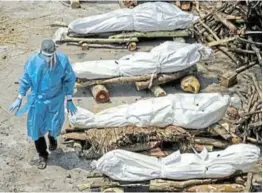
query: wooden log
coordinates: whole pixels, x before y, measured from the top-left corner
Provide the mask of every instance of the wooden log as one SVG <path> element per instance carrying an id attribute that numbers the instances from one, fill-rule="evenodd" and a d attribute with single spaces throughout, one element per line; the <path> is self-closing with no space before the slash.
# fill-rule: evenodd
<path id="1" fill-rule="evenodd" d="M 151 149 L 146 152 L 145 153 L 150 156 L 158 157 L 158 158 L 167 156 L 168 154 L 168 152 L 164 151 L 162 151 L 158 146 L 157 148 Z"/>
<path id="2" fill-rule="evenodd" d="M 189 75 L 185 77 L 181 80 L 181 81 L 180 85 L 182 90 L 186 92 L 195 93 L 195 94 L 199 92 L 200 90 L 200 83 L 198 79 L 194 76 L 193 75 Z"/>
<path id="3" fill-rule="evenodd" d="M 203 22 L 201 21 L 203 20 L 199 20 L 200 24 L 213 36 L 216 40 L 217 41 L 221 40 L 219 38 L 212 29 L 211 29 Z"/>
<path id="4" fill-rule="evenodd" d="M 235 56 L 231 54 L 227 48 L 222 46 L 218 46 L 218 49 L 224 53 L 226 55 L 234 62 L 237 64 L 238 64 L 238 60 Z M 213 42 L 214 40 L 214 38 L 206 32 L 204 32 L 203 35 L 208 42 Z M 198 33 L 197 29 L 196 32 Z M 196 29 L 196 26 L 195 27 Z"/>
<path id="5" fill-rule="evenodd" d="M 49 25 L 52 27 L 68 27 L 68 24 L 64 22 L 59 21 L 55 21 L 55 22 Z"/>
<path id="6" fill-rule="evenodd" d="M 152 76 L 154 79 L 157 78 L 157 75 L 140 75 L 142 76 L 138 76 L 122 77 L 118 77 L 109 79 L 95 80 L 89 80 L 82 83 L 79 83 L 75 85 L 78 88 L 82 88 L 95 85 L 103 85 L 108 84 L 121 83 L 136 82 L 141 81 L 145 81 L 151 79 Z"/>
<path id="7" fill-rule="evenodd" d="M 228 48 L 221 46 L 216 47 L 221 51 L 227 56 L 235 63 L 236 63 L 238 66 L 240 62 L 236 56 L 234 56 Z"/>
<path id="8" fill-rule="evenodd" d="M 165 91 L 159 86 L 152 86 L 154 87 L 150 88 L 151 92 L 153 93 L 155 97 L 159 97 L 166 96 L 167 95 Z"/>
<path id="9" fill-rule="evenodd" d="M 245 188 L 244 192 L 251 192 L 252 184 L 253 175 L 250 171 L 247 175 L 247 179 Z"/>
<path id="10" fill-rule="evenodd" d="M 90 48 L 101 48 L 116 49 L 126 49 L 129 47 L 125 45 L 118 45 L 102 44 L 92 44 L 82 43 L 81 46 L 82 50 L 88 50 Z"/>
<path id="11" fill-rule="evenodd" d="M 108 178 L 98 177 L 94 178 L 89 178 L 89 182 L 85 184 L 81 184 L 77 185 L 76 186 L 79 191 L 87 190 L 90 191 L 91 189 L 98 188 L 116 187 L 117 187 L 121 184 L 120 183 L 116 181 L 112 181 Z"/>
<path id="12" fill-rule="evenodd" d="M 136 42 L 129 42 L 127 47 L 129 51 L 135 51 L 137 49 L 137 45 Z"/>
<path id="13" fill-rule="evenodd" d="M 208 152 L 212 152 L 213 150 L 213 146 L 211 145 L 204 145 L 196 144 L 195 142 L 194 147 L 197 152 L 199 152 L 203 151 L 204 148 L 206 148 Z"/>
<path id="14" fill-rule="evenodd" d="M 225 19 L 221 13 L 217 12 L 214 13 L 214 14 L 216 18 L 224 24 L 230 31 L 230 32 L 235 33 L 237 32 L 237 30 L 236 26 L 226 19 Z"/>
<path id="15" fill-rule="evenodd" d="M 105 193 L 109 192 L 110 193 L 124 193 L 124 188 L 118 187 L 113 187 L 109 188 L 106 188 L 101 191 L 101 192 Z"/>
<path id="16" fill-rule="evenodd" d="M 256 42 L 249 40 L 239 37 L 237 39 L 242 42 L 256 45 L 257 46 L 262 46 L 262 43 L 258 42 Z"/>
<path id="17" fill-rule="evenodd" d="M 230 15 L 222 13 L 223 17 L 228 20 L 243 20 L 244 21 L 242 17 L 240 16 Z"/>
<path id="18" fill-rule="evenodd" d="M 244 35 L 249 35 L 258 34 L 262 34 L 262 31 L 246 31 L 245 30 Z"/>
<path id="19" fill-rule="evenodd" d="M 239 184 L 207 184 L 205 185 L 199 185 L 190 187 L 185 190 L 187 192 L 243 192 L 245 188 L 245 187 Z"/>
<path id="20" fill-rule="evenodd" d="M 135 8 L 133 7 L 137 6 L 138 3 L 137 0 L 119 0 L 119 4 L 120 8 Z"/>
<path id="21" fill-rule="evenodd" d="M 256 52 L 251 50 L 245 50 L 237 48 L 227 48 L 230 50 L 238 53 L 247 54 L 256 54 Z"/>
<path id="22" fill-rule="evenodd" d="M 195 67 L 190 67 L 190 68 L 177 72 L 170 74 L 165 74 L 157 75 L 159 76 L 155 79 L 152 80 L 154 81 L 149 80 L 142 82 L 137 82 L 135 83 L 137 91 L 141 90 L 146 89 L 150 86 L 155 86 L 167 83 L 178 79 L 186 75 L 191 72 L 194 68 Z"/>
<path id="23" fill-rule="evenodd" d="M 110 36 L 109 39 L 115 39 L 132 38 L 150 38 L 165 37 L 169 38 L 169 37 L 173 38 L 174 37 L 187 37 L 191 35 L 191 32 L 188 30 L 178 30 L 174 31 L 167 31 L 149 32 L 135 32 L 123 33 L 115 35 Z"/>
<path id="24" fill-rule="evenodd" d="M 256 139 L 255 139 L 251 137 L 246 137 L 246 140 L 249 142 L 257 144 L 261 144 L 261 142 Z"/>
<path id="25" fill-rule="evenodd" d="M 89 89 L 91 89 L 91 92 L 94 98 L 97 102 L 104 103 L 109 101 L 110 99 L 109 95 L 109 91 L 107 89 L 104 85 L 97 85 L 93 86 Z"/>
<path id="26" fill-rule="evenodd" d="M 185 43 L 187 41 L 183 38 L 179 37 L 174 37 L 173 40 L 174 41 L 181 43 Z"/>
<path id="27" fill-rule="evenodd" d="M 236 176 L 235 175 L 234 180 L 236 184 L 244 185 L 245 184 L 245 180 L 240 176 Z"/>
<path id="28" fill-rule="evenodd" d="M 211 145 L 218 148 L 225 148 L 229 146 L 229 144 L 230 143 L 219 140 L 211 138 L 199 137 L 195 137 L 194 140 L 195 143 L 206 145 Z"/>
<path id="29" fill-rule="evenodd" d="M 219 124 L 215 124 L 211 126 L 207 129 L 210 131 L 210 130 L 216 133 L 222 137 L 224 139 L 232 143 L 237 141 L 235 140 L 236 141 L 231 140 L 233 139 L 233 136 L 229 133 L 228 133 L 226 129 Z"/>
<path id="30" fill-rule="evenodd" d="M 255 87 L 260 97 L 261 100 L 262 98 L 262 92 L 259 86 L 259 84 L 256 77 L 254 73 L 249 73 L 249 74 L 253 81 Z"/>
<path id="31" fill-rule="evenodd" d="M 192 2 L 186 1 L 182 1 L 181 9 L 185 11 L 190 11 L 190 10 L 192 6 Z"/>
<path id="32" fill-rule="evenodd" d="M 164 180 L 160 179 L 156 179 L 150 181 L 149 191 L 161 192 L 168 191 L 170 192 L 181 191 L 186 188 L 190 186 L 213 183 L 219 181 L 216 179 L 203 179 L 201 180 L 197 179 L 182 181 Z"/>
<path id="33" fill-rule="evenodd" d="M 258 61 L 259 64 L 262 65 L 262 57 L 261 56 L 262 54 L 259 48 L 258 49 L 255 45 L 251 45 L 252 50 L 253 50 L 256 54 Z"/>
<path id="34" fill-rule="evenodd" d="M 210 42 L 207 44 L 209 47 L 218 46 L 218 45 L 222 45 L 235 40 L 237 38 L 235 37 L 229 37 L 231 38 L 220 39 L 216 41 Z"/>
<path id="35" fill-rule="evenodd" d="M 220 85 L 223 86 L 227 87 L 227 88 L 232 86 L 237 83 L 237 77 L 238 73 L 242 73 L 241 72 L 250 68 L 254 66 L 257 63 L 250 63 L 252 64 L 242 66 L 234 71 L 229 71 L 224 74 L 223 75 L 219 77 Z"/>
<path id="36" fill-rule="evenodd" d="M 73 145 L 73 147 L 76 153 L 79 157 L 82 157 L 83 155 L 83 151 L 82 146 L 80 142 L 81 141 L 75 141 Z"/>
<path id="37" fill-rule="evenodd" d="M 87 139 L 86 134 L 85 132 L 69 132 L 71 133 L 66 133 L 62 135 L 62 136 L 65 141 L 72 140 L 85 141 Z"/>
<path id="38" fill-rule="evenodd" d="M 225 73 L 224 74 L 219 76 L 219 81 L 221 86 L 223 86 L 227 88 L 231 87 L 237 83 L 237 76 L 238 74 L 234 71 L 229 71 Z"/>
<path id="39" fill-rule="evenodd" d="M 251 44 L 251 47 L 252 49 L 256 54 L 258 61 L 259 64 L 262 65 L 262 57 L 261 56 L 262 54 L 259 48 L 258 48 L 253 44 Z M 253 40 L 251 36 L 248 36 L 248 40 L 250 41 L 254 41 Z"/>
<path id="40" fill-rule="evenodd" d="M 70 0 L 70 4 L 72 9 L 80 8 L 81 6 L 79 0 Z"/>
<path id="41" fill-rule="evenodd" d="M 83 42 L 88 43 L 96 43 L 94 44 L 99 43 L 107 44 L 114 43 L 125 43 L 134 42 L 138 42 L 138 39 L 136 38 L 129 38 L 117 39 L 101 38 L 81 38 L 81 37 L 79 38 L 66 36 L 65 38 L 60 41 L 61 42 L 74 42 L 85 43 Z"/>
<path id="42" fill-rule="evenodd" d="M 89 172 L 87 176 L 87 178 L 96 178 L 103 177 L 103 173 L 93 172 Z"/>

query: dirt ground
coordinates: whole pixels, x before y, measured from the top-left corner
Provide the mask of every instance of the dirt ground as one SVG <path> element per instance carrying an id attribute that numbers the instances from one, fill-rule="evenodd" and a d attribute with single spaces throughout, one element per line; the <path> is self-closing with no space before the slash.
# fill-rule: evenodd
<path id="1" fill-rule="evenodd" d="M 75 185 L 87 182 L 87 175 L 90 170 L 88 161 L 79 159 L 71 149 L 60 143 L 58 150 L 51 154 L 48 166 L 45 170 L 39 170 L 34 166 L 37 158 L 33 143 L 27 139 L 26 132 L 26 116 L 16 117 L 7 112 L 9 106 L 16 97 L 18 86 L 16 83 L 23 71 L 23 66 L 29 56 L 38 49 L 42 40 L 43 39 L 52 37 L 56 29 L 48 26 L 55 21 L 60 21 L 69 22 L 77 18 L 111 11 L 119 8 L 117 3 L 102 2 L 98 3 L 83 3 L 81 9 L 71 9 L 59 2 L 35 2 L 31 1 L 9 2 L 1 1 L 0 6 L 0 109 L 0 191 L 77 191 Z M 111 102 L 103 105 L 95 103 L 88 90 L 82 90 L 76 91 L 75 98 L 76 104 L 80 106 L 96 112 L 108 107 L 126 103 L 131 103 L 142 98 L 149 97 L 153 97 L 149 91 L 136 92 L 134 85 L 109 85 L 109 89 L 111 93 Z M 88 60 L 111 59 L 116 59 L 130 53 L 126 50 L 96 49 L 91 49 L 87 51 L 83 51 L 78 47 L 62 45 L 58 49 L 63 51 L 69 56 L 71 63 Z M 199 79 L 201 80 L 203 91 L 210 91 L 214 89 L 224 90 L 218 86 L 217 75 L 230 68 L 235 67 L 222 56 L 215 58 L 214 63 L 202 64 L 198 64 L 199 74 Z M 158 44 L 162 41 L 158 40 L 139 44 L 140 51 L 146 51 Z M 163 88 L 169 93 L 180 92 L 177 85 L 173 83 Z"/>

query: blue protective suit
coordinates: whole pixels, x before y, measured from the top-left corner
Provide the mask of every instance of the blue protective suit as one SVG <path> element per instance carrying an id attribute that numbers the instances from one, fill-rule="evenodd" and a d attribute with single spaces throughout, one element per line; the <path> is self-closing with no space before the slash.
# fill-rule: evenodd
<path id="1" fill-rule="evenodd" d="M 27 127 L 27 133 L 34 141 L 43 136 L 49 131 L 50 135 L 56 138 L 60 133 L 62 126 L 64 122 L 64 103 L 65 95 L 73 95 L 73 91 L 76 78 L 69 61 L 67 56 L 60 52 L 56 52 L 56 62 L 55 66 L 51 70 L 42 56 L 39 53 L 31 56 L 25 65 L 24 69 L 24 73 L 20 80 L 20 85 L 19 94 L 25 96 L 27 91 L 31 88 L 31 94 L 27 97 L 27 101 L 26 105 L 19 110 L 17 114 L 22 114 L 28 110 Z"/>

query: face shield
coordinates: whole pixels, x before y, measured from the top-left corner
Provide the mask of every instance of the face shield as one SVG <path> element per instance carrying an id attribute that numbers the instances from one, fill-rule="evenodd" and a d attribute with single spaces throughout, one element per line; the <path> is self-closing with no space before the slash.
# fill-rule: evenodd
<path id="1" fill-rule="evenodd" d="M 51 40 L 45 40 L 42 42 L 41 49 L 40 53 L 42 57 L 43 57 L 45 61 L 49 66 L 51 68 L 53 68 L 56 63 L 56 56 L 55 52 L 56 50 L 55 43 Z"/>

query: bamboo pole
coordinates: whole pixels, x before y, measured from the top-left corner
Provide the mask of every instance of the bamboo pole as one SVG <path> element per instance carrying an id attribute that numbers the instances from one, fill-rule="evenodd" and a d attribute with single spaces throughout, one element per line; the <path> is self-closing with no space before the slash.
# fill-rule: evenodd
<path id="1" fill-rule="evenodd" d="M 191 32 L 188 30 L 178 30 L 174 31 L 167 31 L 149 32 L 137 32 L 123 33 L 115 35 L 110 36 L 109 39 L 114 39 L 131 38 L 148 38 L 165 37 L 187 37 L 191 35 Z"/>
<path id="2" fill-rule="evenodd" d="M 82 43 L 81 46 L 82 50 L 89 50 L 89 48 L 101 48 L 116 49 L 124 49 L 129 47 L 125 45 L 118 45 L 102 44 L 92 44 Z"/>
<path id="3" fill-rule="evenodd" d="M 121 43 L 138 42 L 138 39 L 136 38 L 129 38 L 117 39 L 101 38 L 78 38 L 66 36 L 65 38 L 60 41 L 63 42 L 71 42 L 92 43 Z"/>

